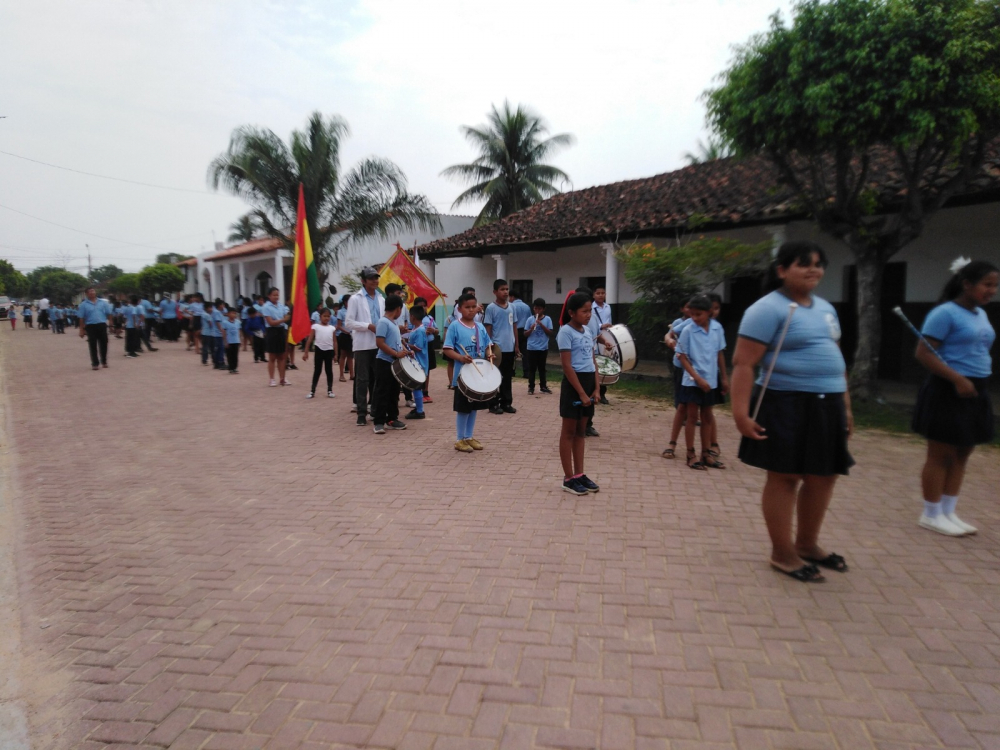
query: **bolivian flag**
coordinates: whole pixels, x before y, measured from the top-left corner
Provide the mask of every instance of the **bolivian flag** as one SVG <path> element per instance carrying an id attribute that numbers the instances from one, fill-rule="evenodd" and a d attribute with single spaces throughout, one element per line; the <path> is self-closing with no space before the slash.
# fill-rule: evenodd
<path id="1" fill-rule="evenodd" d="M 289 343 L 295 344 L 307 338 L 311 331 L 311 313 L 322 300 L 322 295 L 312 251 L 305 211 L 304 190 L 301 182 L 299 187 L 291 300 L 293 306 L 291 324 L 289 328 Z"/>
<path id="2" fill-rule="evenodd" d="M 397 250 L 381 268 L 379 278 L 379 287 L 384 294 L 386 286 L 390 283 L 396 283 L 405 287 L 407 294 L 406 306 L 412 306 L 415 297 L 424 297 L 427 301 L 428 312 L 444 294 L 430 280 L 411 259 L 397 242 Z"/>

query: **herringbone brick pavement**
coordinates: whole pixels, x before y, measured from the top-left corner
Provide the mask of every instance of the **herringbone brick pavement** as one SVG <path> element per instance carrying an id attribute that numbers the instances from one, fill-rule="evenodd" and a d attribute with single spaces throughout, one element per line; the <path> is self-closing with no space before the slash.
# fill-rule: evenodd
<path id="1" fill-rule="evenodd" d="M 438 370 L 427 420 L 382 437 L 353 426 L 347 384 L 335 383 L 336 399 L 304 400 L 309 372 L 291 373 L 291 388 L 267 388 L 264 368 L 245 359 L 239 377 L 215 373 L 174 343 L 129 362 L 114 341 L 110 370 L 91 372 L 83 343 L 71 335 L 2 330 L 2 377 L 12 418 L 19 591 L 33 736 L 37 748 L 394 748 L 398 750 L 569 748 L 684 750 L 691 748 L 887 749 L 1000 746 L 1000 509 L 996 503 L 1000 453 L 979 450 L 973 458 L 960 510 L 982 530 L 976 538 L 945 539 L 916 527 L 921 444 L 906 437 L 864 433 L 852 442 L 859 466 L 838 487 L 824 542 L 848 558 L 852 570 L 821 585 L 803 585 L 770 572 L 758 497 L 763 475 L 735 462 L 736 435 L 727 417 L 720 424 L 727 470 L 699 473 L 660 458 L 672 413 L 657 403 L 618 400 L 598 414 L 601 437 L 587 442 L 588 473 L 602 485 L 600 494 L 577 498 L 559 491 L 556 396 L 528 397 L 518 383 L 513 416 L 480 415 L 476 431 L 487 450 L 466 456 L 453 450 L 453 414 Z"/>

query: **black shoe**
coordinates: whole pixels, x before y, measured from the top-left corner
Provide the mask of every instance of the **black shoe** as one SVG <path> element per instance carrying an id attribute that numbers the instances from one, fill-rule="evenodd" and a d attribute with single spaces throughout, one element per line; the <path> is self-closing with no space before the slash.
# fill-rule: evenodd
<path id="1" fill-rule="evenodd" d="M 591 426 L 586 428 L 585 435 L 587 437 L 599 437 L 600 435 L 598 431 L 593 427 Z"/>
<path id="2" fill-rule="evenodd" d="M 528 395 L 534 395 L 534 387 L 529 387 L 528 391 Z"/>
<path id="3" fill-rule="evenodd" d="M 571 478 L 564 481 L 562 485 L 563 490 L 572 494 L 579 495 L 584 495 L 588 494 L 588 490 L 580 483 L 578 478 Z"/>
<path id="4" fill-rule="evenodd" d="M 158 351 L 158 348 L 153 347 L 149 347 L 147 351 L 154 352 Z"/>
<path id="5" fill-rule="evenodd" d="M 603 405 L 609 405 L 609 403 L 610 403 L 606 397 L 602 397 L 599 399 L 599 403 Z"/>
<path id="6" fill-rule="evenodd" d="M 552 392 L 548 387 L 543 385 L 540 389 L 541 393 L 546 394 L 551 394 Z"/>
<path id="7" fill-rule="evenodd" d="M 582 486 L 590 493 L 595 493 L 599 492 L 599 486 L 591 480 L 585 475 L 576 478 L 576 481 Z"/>
<path id="8" fill-rule="evenodd" d="M 292 364 L 290 364 L 286 366 L 287 371 L 288 370 L 296 370 L 298 369 L 296 365 Z"/>
<path id="9" fill-rule="evenodd" d="M 501 407 L 497 406 L 493 407 L 492 406 L 489 410 L 490 413 L 500 415 L 504 413 L 504 411 Z"/>
<path id="10" fill-rule="evenodd" d="M 514 414 L 517 410 L 512 406 L 504 406 L 502 407 L 501 408 L 502 412 L 510 414 Z"/>
<path id="11" fill-rule="evenodd" d="M 367 422 L 367 421 L 364 415 L 363 414 L 358 416 L 356 424 L 358 426 L 362 426 L 362 427 L 366 426 Z"/>
<path id="12" fill-rule="evenodd" d="M 427 418 L 424 412 L 418 412 L 414 409 L 407 414 L 405 418 L 408 420 L 414 419 L 418 420 Z"/>
<path id="13" fill-rule="evenodd" d="M 407 427 L 405 423 L 401 421 L 397 420 L 388 421 L 385 425 L 388 428 L 394 430 L 405 430 Z"/>

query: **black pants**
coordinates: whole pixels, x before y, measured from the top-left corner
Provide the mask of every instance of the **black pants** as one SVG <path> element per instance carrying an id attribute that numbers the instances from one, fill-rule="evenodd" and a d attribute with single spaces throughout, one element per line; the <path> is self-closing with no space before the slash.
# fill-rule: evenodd
<path id="1" fill-rule="evenodd" d="M 127 328 L 125 332 L 125 350 L 126 354 L 136 354 L 141 350 L 141 344 L 140 329 L 136 328 Z"/>
<path id="2" fill-rule="evenodd" d="M 524 362 L 525 372 L 529 385 L 529 389 L 533 390 L 535 386 L 535 377 L 537 372 L 539 384 L 541 388 L 547 388 L 547 380 L 546 365 L 548 350 L 543 350 L 537 351 L 529 350 L 524 353 Z"/>
<path id="3" fill-rule="evenodd" d="M 55 321 L 55 326 L 54 331 L 60 334 L 64 333 L 64 325 L 65 321 L 61 318 Z"/>
<path id="4" fill-rule="evenodd" d="M 513 395 L 512 394 L 512 380 L 515 369 L 516 360 L 514 352 L 503 352 L 500 360 L 499 367 L 502 378 L 498 396 L 494 403 L 494 407 L 507 407 L 512 406 Z"/>
<path id="5" fill-rule="evenodd" d="M 401 389 L 399 384 L 392 372 L 392 363 L 379 359 L 375 359 L 375 389 L 372 404 L 372 415 L 373 423 L 377 425 L 397 420 L 399 416 L 398 401 Z"/>
<path id="6" fill-rule="evenodd" d="M 355 367 L 354 396 L 354 402 L 358 407 L 358 413 L 363 415 L 367 410 L 369 400 L 374 400 L 374 364 L 378 349 L 354 351 Z"/>
<path id="7" fill-rule="evenodd" d="M 229 371 L 233 372 L 238 369 L 238 363 L 240 344 L 227 344 L 225 348 L 225 355 Z"/>
<path id="8" fill-rule="evenodd" d="M 142 328 L 137 329 L 140 337 L 141 343 L 145 345 L 150 352 L 153 348 L 150 341 L 150 333 L 155 320 L 153 319 L 145 319 Z M 141 344 L 138 348 L 138 350 L 141 350 Z"/>
<path id="9" fill-rule="evenodd" d="M 87 324 L 85 328 L 92 365 L 96 367 L 100 364 L 107 364 L 108 331 L 106 322 L 97 324 Z"/>
<path id="10" fill-rule="evenodd" d="M 313 353 L 314 355 L 314 370 L 311 389 L 314 394 L 323 369 L 325 366 L 328 392 L 332 391 L 333 377 L 333 365 L 334 349 L 326 350 L 315 348 Z"/>
<path id="11" fill-rule="evenodd" d="M 267 361 L 265 349 L 265 340 L 264 338 L 251 335 L 252 344 L 254 356 L 254 361 L 266 362 Z"/>

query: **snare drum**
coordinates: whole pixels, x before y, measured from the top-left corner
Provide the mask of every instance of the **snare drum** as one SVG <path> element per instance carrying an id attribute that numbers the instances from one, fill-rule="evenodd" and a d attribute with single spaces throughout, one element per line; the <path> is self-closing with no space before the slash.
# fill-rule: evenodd
<path id="1" fill-rule="evenodd" d="M 611 342 L 611 346 L 601 346 L 602 353 L 615 361 L 621 367 L 621 371 L 628 371 L 634 369 L 638 361 L 634 339 L 628 327 L 623 324 L 616 324 L 603 331 L 602 335 Z"/>
<path id="2" fill-rule="evenodd" d="M 472 363 L 463 365 L 460 371 L 458 381 L 458 389 L 465 398 L 472 402 L 484 402 L 493 399 L 500 389 L 502 378 L 499 368 L 484 359 L 474 359 Z"/>
<path id="3" fill-rule="evenodd" d="M 618 382 L 622 369 L 619 364 L 609 357 L 601 355 L 595 355 L 596 366 L 599 385 L 610 385 Z"/>
<path id="4" fill-rule="evenodd" d="M 401 359 L 394 359 L 391 365 L 392 372 L 394 376 L 403 388 L 411 391 L 422 389 L 427 377 L 420 364 L 412 357 L 406 357 Z"/>

